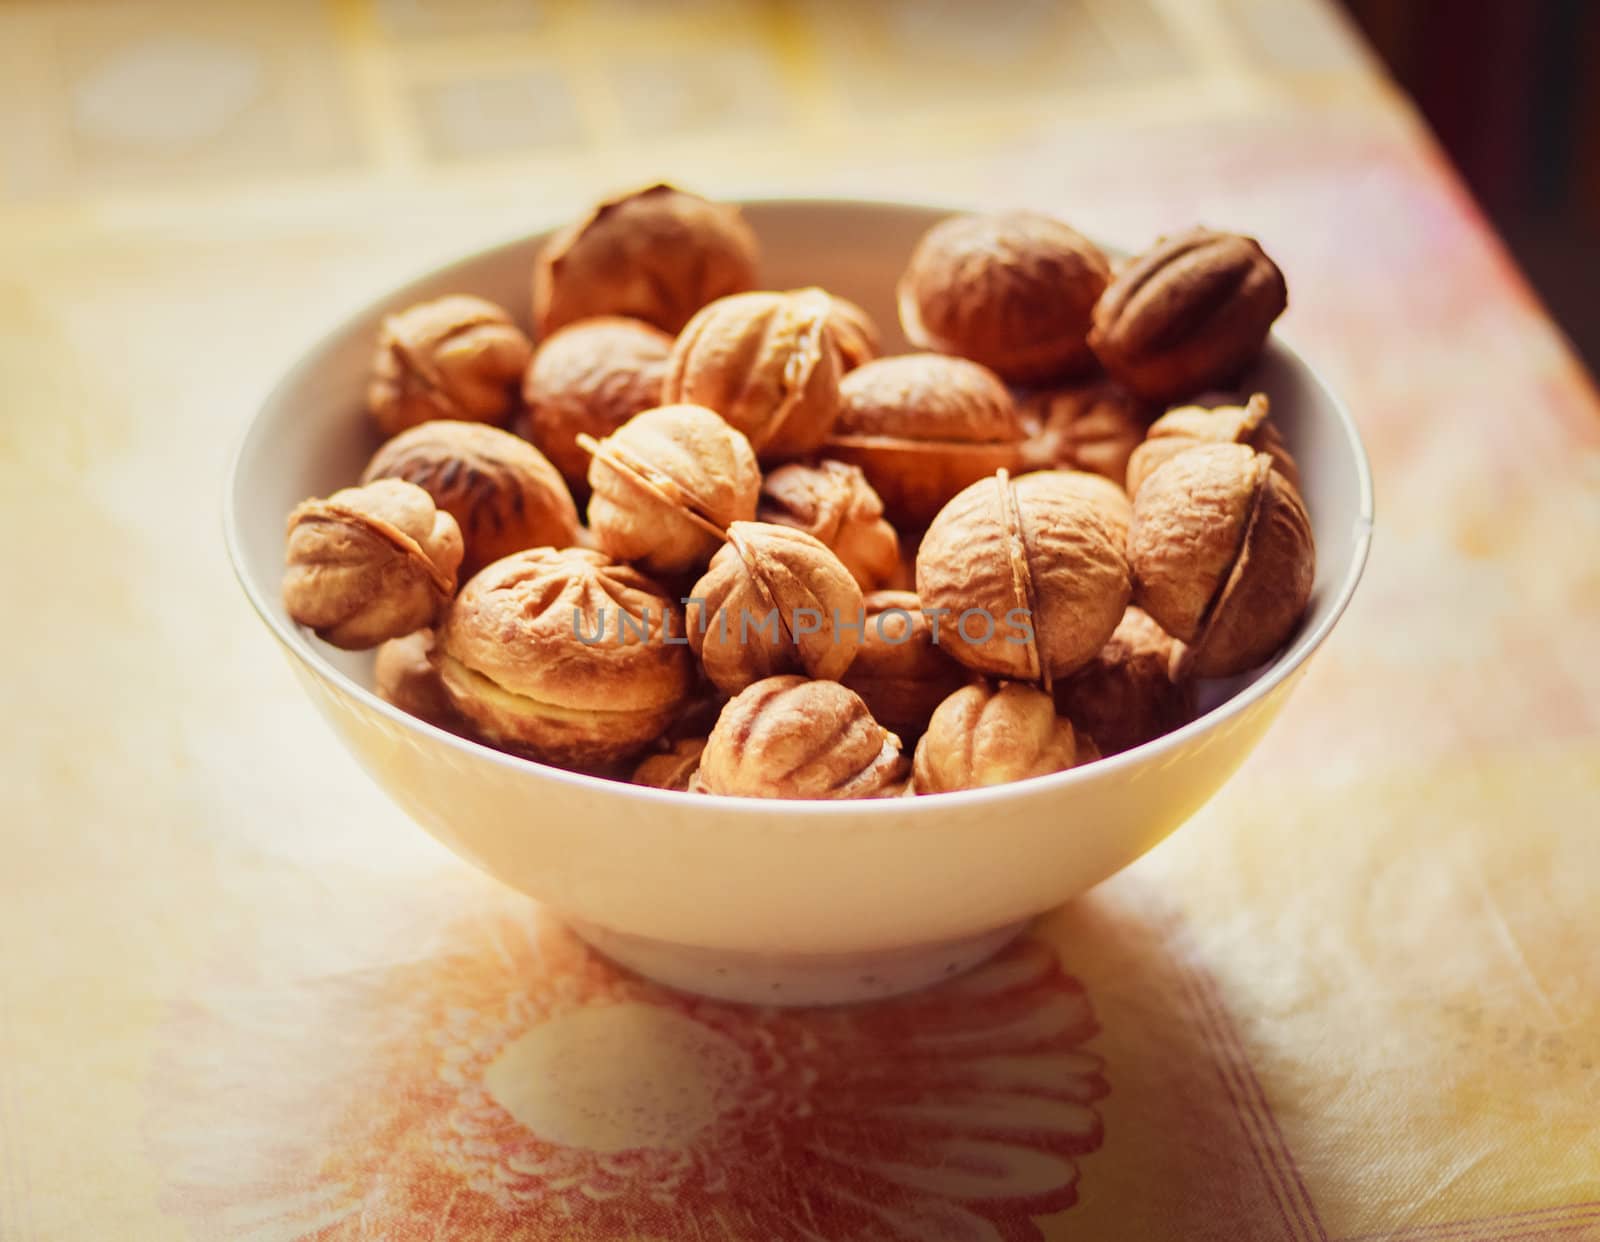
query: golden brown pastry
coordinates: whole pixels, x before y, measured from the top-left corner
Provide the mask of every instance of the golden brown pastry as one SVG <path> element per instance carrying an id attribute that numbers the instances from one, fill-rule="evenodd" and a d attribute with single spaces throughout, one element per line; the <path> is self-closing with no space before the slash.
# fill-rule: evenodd
<path id="1" fill-rule="evenodd" d="M 632 783 L 670 790 L 687 791 L 698 769 L 701 754 L 706 746 L 707 739 L 703 737 L 688 737 L 675 742 L 669 749 L 648 756 L 639 763 L 632 774 Z"/>
<path id="2" fill-rule="evenodd" d="M 1284 275 L 1253 238 L 1198 228 L 1160 241 L 1121 270 L 1095 306 L 1089 342 L 1108 374 L 1129 390 L 1155 403 L 1180 401 L 1212 388 L 1228 387 L 1259 354 L 1275 320 L 1288 305 Z"/>
<path id="3" fill-rule="evenodd" d="M 1091 662 L 1055 687 L 1057 710 L 1071 719 L 1081 738 L 1090 734 L 1105 754 L 1115 754 L 1143 744 L 1176 729 L 1193 717 L 1195 708 L 1192 682 L 1180 675 L 1184 646 L 1165 632 L 1141 609 L 1130 606 L 1112 637 Z"/>
<path id="4" fill-rule="evenodd" d="M 1025 431 L 1011 394 L 995 374 L 976 363 L 935 353 L 880 358 L 853 371 L 841 382 L 840 412 L 824 452 L 831 458 L 859 466 L 880 497 L 891 520 L 904 530 L 925 526 L 951 497 L 968 485 L 1002 468 L 1013 470 L 1019 465 Z"/>
<path id="5" fill-rule="evenodd" d="M 969 680 L 970 674 L 933 640 L 933 627 L 914 592 L 888 590 L 870 593 L 864 600 L 866 622 L 860 647 L 840 681 L 861 696 L 876 720 L 906 740 L 922 735 L 936 706 Z M 944 626 L 940 637 L 950 638 L 950 627 Z"/>
<path id="6" fill-rule="evenodd" d="M 577 222 L 552 237 L 540 251 L 534 271 L 533 304 L 538 336 L 542 339 L 567 324 L 594 316 L 617 315 L 642 320 L 675 335 L 699 309 L 715 299 L 755 287 L 757 241 L 735 206 L 713 202 L 665 184 L 657 184 L 603 201 Z"/>
<path id="7" fill-rule="evenodd" d="M 803 530 L 828 546 L 848 569 L 865 592 L 878 589 L 894 579 L 900 564 L 899 540 L 895 529 L 885 520 L 882 502 L 858 467 L 826 460 L 813 465 L 794 463 L 778 467 L 764 477 L 758 507 L 758 520 Z"/>
<path id="8" fill-rule="evenodd" d="M 711 410 L 691 405 L 673 405 L 642 412 L 598 444 L 591 444 L 589 527 L 598 546 L 616 559 L 634 562 L 653 574 L 674 575 L 702 568 L 722 543 L 729 523 L 754 519 L 761 480 L 755 456 L 747 439 Z"/>
<path id="9" fill-rule="evenodd" d="M 345 649 L 364 650 L 431 624 L 454 591 L 464 548 L 455 518 L 437 508 L 426 491 L 407 482 L 386 479 L 301 503 L 289 516 L 283 598 L 290 618 L 313 629 L 324 640 Z"/>
<path id="10" fill-rule="evenodd" d="M 728 542 L 714 557 L 707 573 L 693 586 L 688 613 L 689 640 L 709 680 L 723 693 L 733 694 L 754 682 L 779 673 L 803 672 L 812 677 L 836 679 L 848 668 L 861 642 L 863 597 L 856 580 L 826 546 L 803 531 L 764 523 L 736 522 L 728 527 Z"/>
<path id="11" fill-rule="evenodd" d="M 1060 221 L 1035 211 L 1007 211 L 952 217 L 933 227 L 920 241 L 898 286 L 899 316 L 907 338 L 918 347 L 973 359 L 1014 384 L 1034 384 L 1085 370 L 1093 363 L 1086 341 L 1094 308 L 1110 278 L 1110 262 L 1094 244 Z"/>
<path id="12" fill-rule="evenodd" d="M 444 688 L 434 658 L 436 632 L 431 628 L 424 628 L 402 637 L 386 641 L 377 648 L 374 658 L 374 691 L 385 701 L 412 715 L 443 728 L 458 732 L 463 725 Z"/>
<path id="13" fill-rule="evenodd" d="M 1078 761 L 1076 736 L 1071 721 L 1057 714 L 1052 698 L 1035 687 L 1012 682 L 998 684 L 980 680 L 958 689 L 938 706 L 915 753 L 912 786 L 917 795 L 956 791 L 1007 783 L 1072 768 Z"/>
<path id="14" fill-rule="evenodd" d="M 1257 392 L 1244 406 L 1225 405 L 1208 408 L 1199 406 L 1175 407 L 1152 424 L 1144 441 L 1134 450 L 1127 464 L 1125 480 L 1128 494 L 1132 497 L 1151 472 L 1175 456 L 1206 443 L 1240 443 L 1270 455 L 1276 467 L 1290 483 L 1299 486 L 1298 465 L 1289 453 L 1270 417 L 1268 397 Z"/>
<path id="15" fill-rule="evenodd" d="M 432 420 L 449 419 L 491 423 L 504 423 L 516 406 L 518 388 L 532 352 L 531 343 L 503 309 L 486 300 L 467 295 L 453 295 L 415 305 L 383 319 L 367 395 L 368 410 L 384 435 L 394 435 L 409 427 Z"/>
<path id="16" fill-rule="evenodd" d="M 1315 576 L 1315 549 L 1309 518 L 1297 490 L 1274 466 L 1274 458 L 1242 444 L 1222 443 L 1194 448 L 1171 459 L 1145 479 L 1134 502 L 1128 552 L 1135 583 L 1134 599 L 1166 632 L 1190 645 L 1186 661 L 1195 677 L 1224 677 L 1242 673 L 1266 660 L 1286 642 L 1304 614 Z"/>
<path id="17" fill-rule="evenodd" d="M 756 682 L 727 703 L 707 742 L 691 790 L 704 793 L 764 798 L 833 800 L 894 796 L 901 791 L 906 769 L 897 738 L 873 719 L 860 698 L 837 682 L 785 675 Z"/>
<path id="18" fill-rule="evenodd" d="M 1012 480 L 1003 471 L 964 490 L 940 512 L 921 543 L 916 562 L 917 592 L 925 608 L 942 609 L 952 630 L 942 640 L 949 655 L 976 671 L 1022 681 L 1065 677 L 1090 661 L 1112 635 L 1129 600 L 1130 583 L 1122 529 L 1095 498 L 1099 491 L 1116 487 L 1098 476 L 1064 471 L 1041 471 Z"/>
<path id="19" fill-rule="evenodd" d="M 441 678 L 453 704 L 481 735 L 501 746 L 564 766 L 599 769 L 633 757 L 662 735 L 690 697 L 694 677 L 680 610 L 664 590 L 639 572 L 592 550 L 536 548 L 497 561 L 470 580 L 447 611 L 439 636 Z"/>
<path id="20" fill-rule="evenodd" d="M 638 413 L 661 405 L 662 381 L 673 337 L 642 321 L 614 316 L 602 316 L 569 324 L 539 343 L 525 377 L 522 391 L 527 412 L 516 429 L 542 451 L 561 472 L 572 489 L 586 494 L 589 456 L 576 440 L 581 433 L 601 440 Z"/>
<path id="21" fill-rule="evenodd" d="M 1122 486 L 1128 474 L 1128 460 L 1143 440 L 1152 418 L 1150 407 L 1113 384 L 1104 381 L 1038 393 L 1022 403 L 1021 414 L 1030 431 L 1023 455 L 1029 468 L 1061 468 L 1096 473 Z"/>
<path id="22" fill-rule="evenodd" d="M 763 464 L 816 452 L 831 430 L 839 408 L 840 357 L 827 321 L 835 308 L 829 295 L 817 288 L 790 293 L 752 292 L 719 299 L 705 307 L 686 326 L 674 344 L 663 386 L 664 401 L 695 403 L 715 411 L 747 437 Z"/>
<path id="23" fill-rule="evenodd" d="M 579 525 L 576 507 L 560 474 L 538 450 L 517 435 L 487 425 L 454 421 L 434 421 L 415 426 L 386 442 L 372 458 L 362 476 L 364 484 L 382 478 L 400 478 L 426 489 L 436 504 L 456 518 L 466 547 L 462 578 L 507 554 L 535 546 L 569 547 L 576 541 Z"/>

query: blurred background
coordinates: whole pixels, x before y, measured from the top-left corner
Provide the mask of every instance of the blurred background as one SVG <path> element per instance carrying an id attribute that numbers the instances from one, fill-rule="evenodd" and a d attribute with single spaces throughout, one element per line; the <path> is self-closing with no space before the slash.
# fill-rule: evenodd
<path id="1" fill-rule="evenodd" d="M 1584 357 L 1592 374 L 1600 365 L 1600 76 L 1584 70 L 1600 63 L 1600 6 L 1589 0 L 1477 0 L 1445 4 L 1411 0 L 1344 0 L 1346 7 L 1387 68 L 1411 96 L 1546 303 Z"/>
<path id="2" fill-rule="evenodd" d="M 333 196 L 347 210 L 355 193 L 426 223 L 434 206 L 503 194 L 509 177 L 526 185 L 524 219 L 543 221 L 600 191 L 667 173 L 724 194 L 746 188 L 847 191 L 899 159 L 915 165 L 924 185 L 929 162 L 965 163 L 967 181 L 932 188 L 969 195 L 975 162 L 1094 130 L 1096 118 L 1115 114 L 1121 130 L 1173 116 L 1234 118 L 1348 108 L 1392 89 L 1379 65 L 1410 95 L 1592 368 L 1600 359 L 1600 319 L 1592 293 L 1600 272 L 1600 77 L 1582 72 L 1600 56 L 1600 6 L 1584 0 L 1431 3 L 1424 0 L 1017 0 L 999 4 L 898 0 L 869 4 L 813 0 L 265 0 L 219 5 L 203 0 L 8 0 L 0 5 L 0 201 L 22 228 L 59 229 L 105 213 L 171 211 L 192 233 L 195 216 L 315 218 Z M 984 199 L 1093 199 L 1064 163 L 1040 188 L 984 186 Z M 729 186 L 730 167 L 749 183 Z"/>

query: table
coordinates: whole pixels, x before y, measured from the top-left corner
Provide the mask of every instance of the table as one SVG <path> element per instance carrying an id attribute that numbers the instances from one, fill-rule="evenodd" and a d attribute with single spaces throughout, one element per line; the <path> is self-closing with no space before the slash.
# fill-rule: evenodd
<path id="1" fill-rule="evenodd" d="M 1600 414 L 1593 389 L 1416 118 L 1328 8 L 1250 0 L 911 5 L 345 0 L 233 6 L 23 0 L 0 9 L 0 376 L 0 514 L 6 534 L 4 860 L 0 867 L 0 1239 L 524 1238 L 1265 1239 L 1423 1242 L 1600 1238 L 1600 660 Z M 1056 210 L 1086 231 L 1129 247 L 1199 219 L 1258 235 L 1289 273 L 1287 332 L 1349 398 L 1376 464 L 1380 524 L 1366 583 L 1284 718 L 1243 772 L 1180 834 L 965 981 L 874 1009 L 753 1013 L 665 995 L 596 961 L 550 919 L 444 853 L 371 788 L 315 717 L 229 577 L 217 513 L 229 448 L 274 374 L 345 309 L 446 257 L 566 216 L 600 192 L 663 173 L 712 193 L 904 194 Z"/>

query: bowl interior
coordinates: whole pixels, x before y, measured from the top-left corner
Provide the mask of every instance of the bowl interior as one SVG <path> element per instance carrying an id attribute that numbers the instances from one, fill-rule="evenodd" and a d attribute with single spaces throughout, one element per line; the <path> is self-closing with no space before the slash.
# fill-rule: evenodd
<path id="1" fill-rule="evenodd" d="M 369 693 L 372 654 L 343 652 L 318 641 L 289 620 L 279 594 L 286 514 L 301 500 L 352 484 L 381 440 L 364 413 L 364 391 L 378 324 L 384 314 L 419 300 L 457 292 L 479 294 L 505 307 L 528 329 L 531 269 L 543 233 L 488 249 L 386 294 L 329 333 L 296 363 L 266 400 L 246 432 L 237 457 L 226 503 L 227 532 L 238 575 L 255 605 L 283 642 L 313 669 L 385 711 L 390 710 Z M 1317 575 L 1309 609 L 1295 640 L 1269 664 L 1241 678 L 1202 687 L 1201 707 L 1214 710 L 1178 733 L 1206 727 L 1231 707 L 1283 680 L 1320 643 L 1348 601 L 1364 564 L 1372 518 L 1371 482 L 1362 445 L 1348 413 L 1296 353 L 1275 336 L 1243 388 L 1267 392 L 1285 441 L 1301 467 L 1304 492 L 1317 542 Z M 744 210 L 762 245 L 762 283 L 772 289 L 819 285 L 862 304 L 882 327 L 889 353 L 909 348 L 898 328 L 894 306 L 894 284 L 919 236 L 948 211 L 937 208 L 867 202 L 783 200 L 744 204 Z M 1155 752 L 1166 738 L 1130 753 Z"/>

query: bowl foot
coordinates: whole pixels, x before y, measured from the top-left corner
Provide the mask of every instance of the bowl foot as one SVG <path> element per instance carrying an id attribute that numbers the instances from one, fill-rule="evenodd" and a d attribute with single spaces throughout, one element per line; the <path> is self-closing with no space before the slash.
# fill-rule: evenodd
<path id="1" fill-rule="evenodd" d="M 726 951 L 681 945 L 619 932 L 571 918 L 567 923 L 589 946 L 611 960 L 659 984 L 681 991 L 738 1003 L 797 1006 L 863 1002 L 909 992 L 962 973 L 982 963 L 1019 935 L 1033 920 L 1025 920 L 964 938 L 902 948 L 857 953 L 794 955 Z"/>

